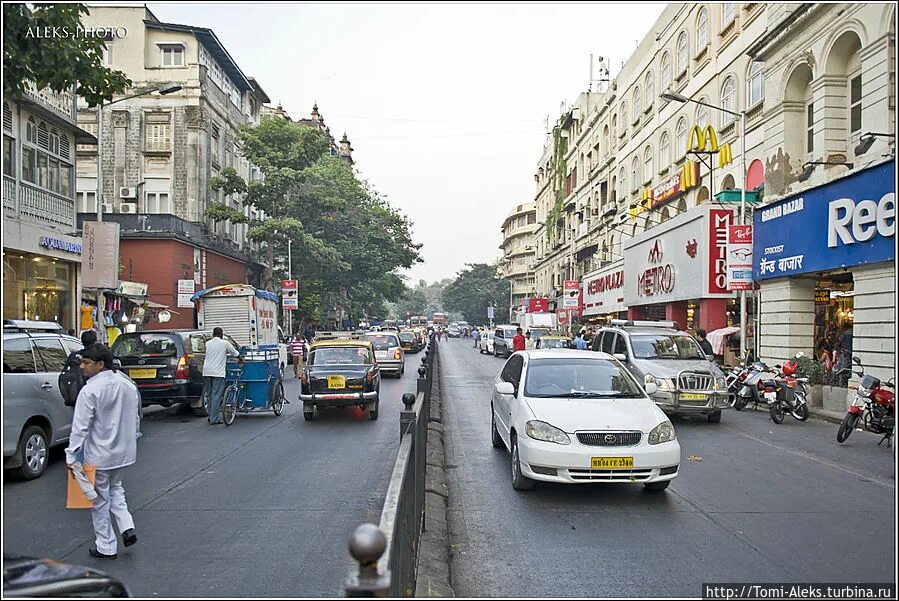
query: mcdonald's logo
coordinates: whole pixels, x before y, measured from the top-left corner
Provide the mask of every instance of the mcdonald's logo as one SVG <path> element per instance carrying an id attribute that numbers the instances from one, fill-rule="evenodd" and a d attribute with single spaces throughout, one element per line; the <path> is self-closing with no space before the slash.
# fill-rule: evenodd
<path id="1" fill-rule="evenodd" d="M 680 189 L 681 191 L 689 189 L 697 185 L 699 180 L 698 165 L 696 162 L 688 161 L 681 167 L 681 172 Z"/>
<path id="2" fill-rule="evenodd" d="M 719 151 L 719 155 L 718 166 L 723 167 L 729 164 L 733 161 L 732 150 L 730 144 L 726 143 L 720 146 Z"/>
<path id="3" fill-rule="evenodd" d="M 708 152 L 715 153 L 719 151 L 716 132 L 710 124 L 704 130 L 698 125 L 694 125 L 691 130 L 688 140 L 687 152 Z"/>

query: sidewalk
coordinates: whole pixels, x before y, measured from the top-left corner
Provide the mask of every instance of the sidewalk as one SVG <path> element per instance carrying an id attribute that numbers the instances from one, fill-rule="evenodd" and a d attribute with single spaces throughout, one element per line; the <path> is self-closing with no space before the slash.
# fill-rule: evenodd
<path id="1" fill-rule="evenodd" d="M 845 416 L 847 411 L 840 412 L 824 409 L 821 407 L 815 407 L 809 406 L 809 411 L 812 417 L 833 423 L 840 424 Z"/>

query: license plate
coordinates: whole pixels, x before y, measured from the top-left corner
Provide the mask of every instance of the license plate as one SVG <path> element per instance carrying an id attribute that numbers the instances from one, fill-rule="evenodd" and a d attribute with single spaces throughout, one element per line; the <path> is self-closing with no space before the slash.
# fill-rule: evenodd
<path id="1" fill-rule="evenodd" d="M 776 400 L 776 392 L 766 392 L 765 391 L 764 396 L 767 401 L 772 401 L 772 402 Z"/>
<path id="2" fill-rule="evenodd" d="M 683 393 L 679 396 L 681 400 L 706 400 L 708 396 L 704 394 L 688 393 Z"/>
<path id="3" fill-rule="evenodd" d="M 133 379 L 151 379 L 156 378 L 157 374 L 157 369 L 133 369 L 129 371 L 129 376 Z"/>
<path id="4" fill-rule="evenodd" d="M 346 380 L 345 376 L 332 376 L 328 375 L 328 389 L 342 389 L 346 387 Z"/>
<path id="5" fill-rule="evenodd" d="M 592 457 L 592 469 L 628 469 L 633 468 L 633 457 Z"/>
<path id="6" fill-rule="evenodd" d="M 377 359 L 381 360 L 382 359 L 388 359 L 389 354 L 386 350 L 382 352 L 376 352 L 375 354 Z"/>

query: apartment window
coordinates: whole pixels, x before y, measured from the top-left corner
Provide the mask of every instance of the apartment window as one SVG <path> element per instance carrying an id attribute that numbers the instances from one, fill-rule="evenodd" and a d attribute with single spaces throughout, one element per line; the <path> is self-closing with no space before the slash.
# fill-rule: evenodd
<path id="1" fill-rule="evenodd" d="M 96 192 L 90 191 L 92 192 L 77 192 L 77 200 L 78 212 L 85 213 L 96 213 Z"/>
<path id="2" fill-rule="evenodd" d="M 681 157 L 686 153 L 687 139 L 686 141 L 687 131 L 686 118 L 681 117 L 677 122 L 675 139 L 676 149 L 675 157 Z"/>
<path id="3" fill-rule="evenodd" d="M 671 69 L 671 61 L 670 54 L 666 52 L 663 56 L 661 62 L 661 83 L 663 92 L 671 89 L 672 78 Z"/>
<path id="4" fill-rule="evenodd" d="M 764 84 L 763 65 L 759 62 L 753 62 L 749 71 L 747 95 L 748 95 L 748 106 L 751 107 L 763 99 L 764 89 Z"/>
<path id="5" fill-rule="evenodd" d="M 621 167 L 620 172 L 619 170 L 618 186 L 617 190 L 620 198 L 625 196 L 624 192 L 627 188 L 626 171 L 624 167 Z M 615 198 L 616 202 L 617 202 L 618 198 Z"/>
<path id="6" fill-rule="evenodd" d="M 72 166 L 60 161 L 59 164 L 59 179 L 58 177 L 59 186 L 58 190 L 61 195 L 67 198 L 72 198 L 73 189 L 72 184 L 74 171 Z"/>
<path id="7" fill-rule="evenodd" d="M 639 160 L 635 157 L 632 162 L 631 177 L 632 191 L 638 190 L 640 186 Z"/>
<path id="8" fill-rule="evenodd" d="M 29 118 L 28 122 L 26 124 L 26 141 L 36 145 L 38 142 L 37 126 L 33 118 Z"/>
<path id="9" fill-rule="evenodd" d="M 724 30 L 735 19 L 736 13 L 736 3 L 724 3 L 722 6 L 722 16 L 721 29 Z"/>
<path id="10" fill-rule="evenodd" d="M 647 75 L 644 81 L 644 101 L 645 109 L 647 110 L 651 108 L 653 104 L 654 100 L 654 80 L 652 72 L 647 74 Z"/>
<path id="11" fill-rule="evenodd" d="M 814 150 L 814 105 L 812 100 L 809 97 L 806 101 L 806 154 L 812 154 Z"/>
<path id="12" fill-rule="evenodd" d="M 862 77 L 860 73 L 849 77 L 849 106 L 850 126 L 849 133 L 853 134 L 860 131 L 862 126 Z"/>
<path id="13" fill-rule="evenodd" d="M 184 48 L 181 44 L 175 45 L 165 45 L 161 44 L 159 46 L 161 54 L 161 66 L 166 67 L 180 67 L 184 66 Z"/>
<path id="14" fill-rule="evenodd" d="M 146 130 L 145 151 L 168 151 L 171 147 L 171 134 L 170 113 L 155 112 L 146 114 Z"/>
<path id="15" fill-rule="evenodd" d="M 171 211 L 169 200 L 169 194 L 166 192 L 147 192 L 146 195 L 144 213 L 163 214 L 169 214 Z"/>
<path id="16" fill-rule="evenodd" d="M 106 41 L 104 46 L 101 52 L 102 65 L 107 67 L 112 66 L 113 62 L 113 54 L 112 45 L 111 41 Z"/>
<path id="17" fill-rule="evenodd" d="M 58 155 L 60 154 L 60 139 L 58 134 L 55 129 L 51 129 L 49 134 L 49 138 L 48 149 L 51 153 Z"/>
<path id="18" fill-rule="evenodd" d="M 15 177 L 15 140 L 9 136 L 3 135 L 3 174 L 11 177 Z"/>
<path id="19" fill-rule="evenodd" d="M 696 120 L 695 124 L 699 126 L 704 128 L 705 126 L 710 124 L 709 119 L 709 109 L 707 106 L 699 105 L 697 109 L 696 116 Z M 709 100 L 706 96 L 700 99 L 701 102 L 709 103 Z"/>
<path id="20" fill-rule="evenodd" d="M 667 132 L 662 133 L 660 145 L 660 167 L 666 168 L 671 164 L 670 151 L 670 138 Z"/>
<path id="21" fill-rule="evenodd" d="M 644 153 L 643 166 L 643 182 L 651 182 L 653 178 L 653 153 L 651 147 L 647 146 Z"/>
<path id="22" fill-rule="evenodd" d="M 38 179 L 37 184 L 41 187 L 47 189 L 49 188 L 50 178 L 50 160 L 48 155 L 42 152 L 37 152 L 37 175 Z"/>
<path id="23" fill-rule="evenodd" d="M 707 47 L 708 43 L 708 26 L 707 22 L 708 18 L 707 10 L 704 7 L 700 9 L 697 19 L 697 54 Z"/>
<path id="24" fill-rule="evenodd" d="M 621 129 L 619 133 L 619 137 L 625 136 L 627 131 L 627 105 L 626 101 L 622 103 L 620 111 L 621 123 Z"/>
<path id="25" fill-rule="evenodd" d="M 682 32 L 679 37 L 677 43 L 677 72 L 679 76 L 686 71 L 688 62 L 688 49 L 689 45 L 688 40 L 688 36 L 686 32 Z"/>
<path id="26" fill-rule="evenodd" d="M 529 214 L 527 218 L 527 223 L 530 224 L 535 224 L 536 222 L 536 214 Z"/>
<path id="27" fill-rule="evenodd" d="M 634 92 L 632 102 L 633 100 L 633 105 L 632 109 L 633 113 L 632 119 L 635 123 L 638 120 L 642 112 L 642 98 L 640 89 L 637 87 Z"/>
<path id="28" fill-rule="evenodd" d="M 733 78 L 729 77 L 725 82 L 722 90 L 721 97 L 722 107 L 727 111 L 734 111 L 735 103 L 735 86 Z M 721 114 L 721 121 L 720 123 L 722 128 L 730 123 L 735 118 L 732 114 L 722 111 Z"/>
<path id="29" fill-rule="evenodd" d="M 37 152 L 34 148 L 24 147 L 22 154 L 22 180 L 32 183 L 37 183 L 36 172 L 36 158 Z"/>

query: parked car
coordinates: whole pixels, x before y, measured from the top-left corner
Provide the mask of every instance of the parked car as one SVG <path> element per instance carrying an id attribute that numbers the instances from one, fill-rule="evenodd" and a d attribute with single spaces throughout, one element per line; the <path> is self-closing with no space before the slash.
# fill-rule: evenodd
<path id="1" fill-rule="evenodd" d="M 500 325 L 495 329 L 494 336 L 494 355 L 498 357 L 503 356 L 510 357 L 514 351 L 513 348 L 513 339 L 517 332 L 518 326 L 512 325 Z"/>
<path id="2" fill-rule="evenodd" d="M 552 349 L 566 349 L 573 348 L 573 344 L 571 338 L 567 336 L 547 335 L 543 335 L 536 341 L 537 349 L 543 350 Z"/>
<path id="3" fill-rule="evenodd" d="M 648 395 L 654 392 L 655 384 L 647 384 L 646 391 L 613 356 L 607 354 L 575 350 L 563 353 L 554 350 L 518 351 L 511 356 L 494 382 L 491 404 L 492 446 L 510 450 L 512 485 L 517 491 L 533 488 L 535 480 L 562 483 L 642 483 L 648 490 L 664 490 L 677 475 L 680 461 L 680 449 L 672 423 Z"/>
<path id="4" fill-rule="evenodd" d="M 61 333 L 63 329 L 56 324 L 57 329 L 44 327 L 47 322 L 5 322 L 3 337 L 3 437 L 4 469 L 11 469 L 11 474 L 22 479 L 33 479 L 41 476 L 47 466 L 50 448 L 67 443 L 71 430 L 74 408 L 65 406 L 58 384 L 58 379 L 69 354 L 83 349 L 80 340 Z"/>
<path id="5" fill-rule="evenodd" d="M 205 345 L 212 337 L 212 331 L 196 330 L 168 330 L 127 333 L 120 335 L 112 346 L 112 353 L 121 363 L 123 369 L 137 385 L 143 406 L 160 405 L 168 407 L 178 403 L 188 404 L 197 415 L 206 416 L 208 411 L 204 405 L 202 372 L 205 359 Z M 241 346 L 226 334 L 224 338 L 239 350 Z"/>
<path id="6" fill-rule="evenodd" d="M 342 407 L 355 405 L 364 408 L 371 420 L 378 419 L 379 401 L 379 390 L 381 378 L 381 367 L 375 356 L 376 350 L 371 342 L 360 340 L 335 339 L 316 342 L 311 347 L 309 357 L 301 376 L 301 390 L 300 399 L 303 404 L 304 419 L 308 421 L 314 419 L 316 409 L 327 407 Z"/>
<path id="7" fill-rule="evenodd" d="M 495 334 L 492 332 L 483 332 L 480 337 L 478 341 L 478 346 L 480 354 L 494 354 L 494 340 Z"/>
<path id="8" fill-rule="evenodd" d="M 380 367 L 381 372 L 394 374 L 400 379 L 404 373 L 404 368 L 405 356 L 398 333 L 388 332 L 383 332 L 379 333 L 366 333 L 361 336 L 359 340 L 370 342 L 374 349 L 376 359 Z"/>
<path id="9" fill-rule="evenodd" d="M 706 415 L 709 422 L 720 422 L 722 410 L 732 406 L 724 373 L 702 350 L 692 336 L 676 329 L 677 322 L 631 321 L 612 320 L 611 326 L 599 330 L 593 341 L 593 350 L 613 354 L 639 382 L 653 382 L 658 390 L 651 396 L 663 410 L 670 413 L 681 412 Z"/>
<path id="10" fill-rule="evenodd" d="M 410 330 L 401 331 L 398 336 L 400 340 L 402 348 L 404 352 L 416 353 L 421 350 L 421 343 L 419 338 L 416 333 Z"/>

